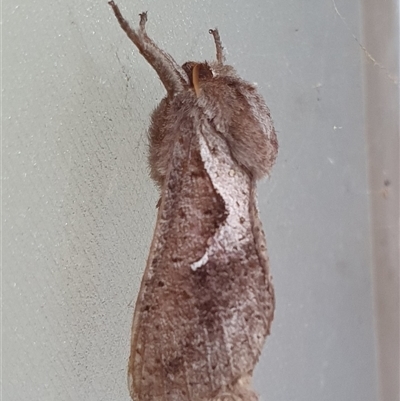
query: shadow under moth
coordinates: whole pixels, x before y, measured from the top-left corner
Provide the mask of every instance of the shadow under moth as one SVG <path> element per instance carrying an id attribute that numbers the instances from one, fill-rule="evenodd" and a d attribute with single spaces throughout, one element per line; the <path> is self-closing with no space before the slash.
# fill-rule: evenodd
<path id="1" fill-rule="evenodd" d="M 232 67 L 224 64 L 223 49 L 217 29 L 211 31 L 216 47 L 216 60 L 211 62 L 187 62 L 180 67 L 168 53 L 158 47 L 146 33 L 147 13 L 140 14 L 139 28 L 134 31 L 123 17 L 117 5 L 111 0 L 111 6 L 120 25 L 150 65 L 155 69 L 168 93 L 152 114 L 149 132 L 149 160 L 151 176 L 160 189 L 157 221 L 148 259 L 134 313 L 128 373 L 131 398 L 137 401 L 202 401 L 233 400 L 256 401 L 258 397 L 251 387 L 251 378 L 273 318 L 275 304 L 264 235 L 256 206 L 256 181 L 269 173 L 277 155 L 278 143 L 268 107 L 253 85 L 241 79 Z"/>

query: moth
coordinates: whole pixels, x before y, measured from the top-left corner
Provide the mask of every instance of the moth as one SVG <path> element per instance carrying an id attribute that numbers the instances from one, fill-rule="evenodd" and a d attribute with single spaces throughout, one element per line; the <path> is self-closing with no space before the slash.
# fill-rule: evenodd
<path id="1" fill-rule="evenodd" d="M 253 85 L 241 79 L 231 66 L 224 64 L 223 48 L 217 28 L 211 31 L 216 47 L 216 60 L 209 62 L 186 62 L 181 66 L 167 53 L 158 47 L 146 33 L 147 13 L 140 13 L 139 29 L 133 30 L 123 17 L 117 5 L 112 0 L 110 4 L 121 27 L 161 79 L 167 94 L 152 114 L 149 132 L 149 161 L 152 178 L 160 189 L 157 220 L 149 255 L 134 313 L 128 373 L 130 396 L 137 401 L 177 401 L 258 400 L 251 386 L 251 378 L 273 319 L 275 303 L 264 236 L 256 205 L 256 181 L 268 174 L 277 156 L 278 144 L 269 109 Z"/>

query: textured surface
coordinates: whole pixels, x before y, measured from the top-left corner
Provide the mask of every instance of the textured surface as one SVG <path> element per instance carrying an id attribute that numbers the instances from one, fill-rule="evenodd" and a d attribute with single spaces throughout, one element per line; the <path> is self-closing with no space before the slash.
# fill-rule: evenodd
<path id="1" fill-rule="evenodd" d="M 70 401 L 129 400 L 126 373 L 132 313 L 155 219 L 156 191 L 148 178 L 145 131 L 151 111 L 165 94 L 153 71 L 137 53 L 118 27 L 106 1 L 3 1 L 3 102 L 3 307 L 3 401 Z M 274 326 L 255 373 L 255 387 L 263 401 L 376 400 L 376 372 L 373 328 L 366 147 L 363 112 L 363 67 L 368 61 L 329 1 L 295 2 L 291 0 L 240 2 L 191 1 L 151 2 L 120 0 L 120 6 L 134 22 L 141 11 L 149 10 L 149 33 L 179 61 L 212 59 L 215 50 L 207 29 L 218 26 L 227 52 L 227 59 L 245 79 L 256 81 L 271 110 L 280 141 L 280 154 L 270 181 L 259 186 L 259 206 L 267 238 L 277 302 Z M 352 31 L 361 37 L 358 2 L 336 1 Z M 383 77 L 381 70 L 370 65 L 371 73 Z"/>

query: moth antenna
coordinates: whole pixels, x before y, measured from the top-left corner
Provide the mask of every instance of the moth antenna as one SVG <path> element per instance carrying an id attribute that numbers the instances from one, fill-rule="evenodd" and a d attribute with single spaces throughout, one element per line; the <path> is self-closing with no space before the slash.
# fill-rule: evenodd
<path id="1" fill-rule="evenodd" d="M 214 40 L 216 48 L 216 55 L 217 63 L 221 65 L 223 65 L 225 58 L 223 50 L 225 48 L 223 48 L 218 29 L 216 27 L 215 29 L 211 29 L 210 28 L 209 33 L 213 35 Z"/>
<path id="2" fill-rule="evenodd" d="M 140 29 L 143 33 L 147 35 L 145 31 L 145 27 L 147 20 L 147 11 L 146 11 L 139 14 L 140 18 L 140 22 L 139 25 Z"/>
<path id="3" fill-rule="evenodd" d="M 192 71 L 192 80 L 194 89 L 197 97 L 201 96 L 200 95 L 200 91 L 199 76 L 199 72 L 200 66 L 199 64 L 195 64 Z"/>
<path id="4" fill-rule="evenodd" d="M 124 19 L 118 7 L 113 0 L 108 2 L 111 7 L 121 27 L 130 39 L 136 46 L 140 52 L 158 74 L 169 96 L 183 90 L 185 85 L 189 83 L 187 76 L 184 71 L 175 61 L 172 57 L 157 46 L 148 36 L 146 32 L 145 27 L 147 20 L 147 12 L 140 13 L 140 18 L 139 29 L 136 31 L 130 27 L 128 21 Z"/>

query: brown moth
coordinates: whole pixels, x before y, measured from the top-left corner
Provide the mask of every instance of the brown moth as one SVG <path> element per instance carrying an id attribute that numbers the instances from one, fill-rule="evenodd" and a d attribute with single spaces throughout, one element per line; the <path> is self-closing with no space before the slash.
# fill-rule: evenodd
<path id="1" fill-rule="evenodd" d="M 256 205 L 256 180 L 268 174 L 277 156 L 278 144 L 269 110 L 254 86 L 238 77 L 234 69 L 224 63 L 223 49 L 217 29 L 211 30 L 216 46 L 216 62 L 186 62 L 181 68 L 169 54 L 160 49 L 146 34 L 147 13 L 140 14 L 139 29 L 133 30 L 122 16 L 116 4 L 111 0 L 111 6 L 122 28 L 159 76 L 168 93 L 153 113 L 149 131 L 151 176 L 159 187 L 161 194 L 155 231 L 134 314 L 128 373 L 131 398 L 138 401 L 177 401 L 258 400 L 251 386 L 251 378 L 273 318 L 275 301 L 266 252 L 266 244 Z"/>

